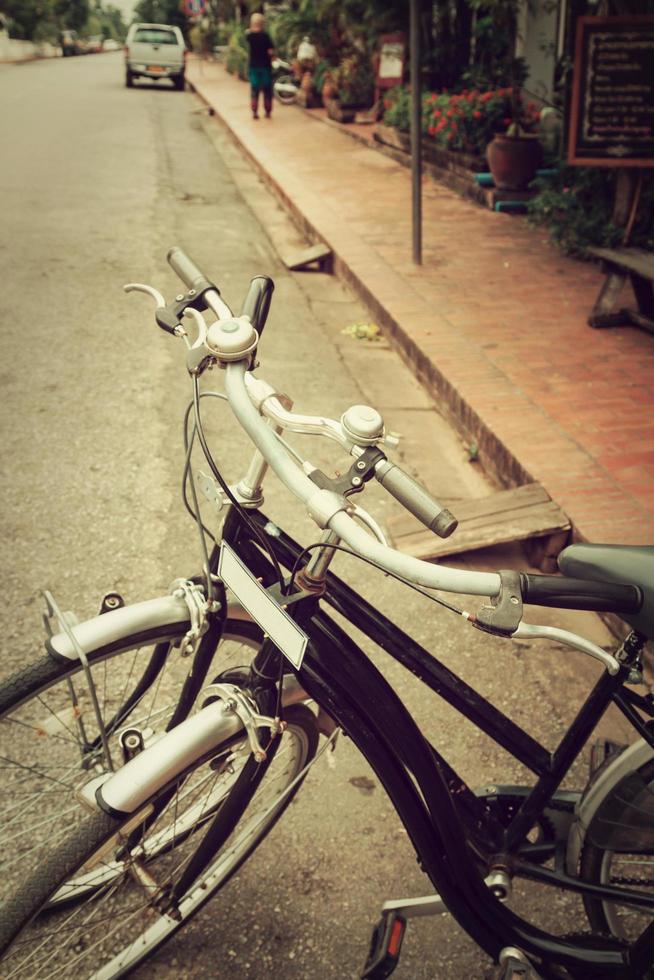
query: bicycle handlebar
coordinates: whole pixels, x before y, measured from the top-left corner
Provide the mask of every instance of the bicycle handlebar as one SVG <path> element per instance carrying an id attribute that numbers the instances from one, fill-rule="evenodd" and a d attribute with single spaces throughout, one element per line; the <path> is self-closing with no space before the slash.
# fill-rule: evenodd
<path id="1" fill-rule="evenodd" d="M 253 403 L 246 384 L 247 362 L 235 360 L 226 364 L 226 394 L 234 414 L 264 458 L 287 488 L 305 504 L 310 514 L 321 527 L 330 529 L 360 555 L 370 559 L 392 573 L 425 587 L 450 592 L 495 598 L 502 591 L 500 574 L 460 570 L 435 565 L 399 552 L 381 543 L 359 527 L 347 512 L 347 499 L 330 490 L 318 489 L 278 440 Z M 520 580 L 523 599 L 528 604 L 632 614 L 640 612 L 643 598 L 640 588 L 631 585 L 522 574 Z M 384 459 L 375 466 L 375 475 L 379 483 L 422 523 L 442 537 L 447 537 L 457 526 L 457 520 L 431 496 L 428 491 L 398 466 Z M 168 262 L 190 290 L 205 290 L 206 301 L 220 319 L 231 318 L 231 310 L 222 300 L 218 291 L 189 257 L 177 246 L 168 251 Z M 253 279 L 242 310 L 259 334 L 265 325 L 274 285 L 270 277 L 260 276 Z"/>
<path id="2" fill-rule="evenodd" d="M 273 470 L 288 490 L 305 503 L 310 513 L 319 524 L 332 530 L 356 552 L 379 564 L 390 572 L 429 588 L 488 597 L 499 594 L 501 584 L 499 574 L 458 570 L 435 565 L 401 553 L 380 543 L 359 527 L 346 511 L 347 503 L 346 499 L 330 491 L 320 490 L 296 464 L 251 402 L 245 383 L 246 365 L 240 361 L 227 364 L 225 374 L 225 389 L 230 406 L 237 419 Z"/>
<path id="3" fill-rule="evenodd" d="M 454 593 L 494 597 L 501 591 L 500 574 L 460 570 L 433 564 L 399 552 L 379 542 L 362 529 L 348 514 L 346 499 L 331 491 L 320 490 L 295 463 L 259 413 L 251 399 L 257 400 L 252 383 L 246 384 L 247 365 L 241 361 L 226 365 L 226 395 L 235 416 L 284 485 L 307 506 L 308 511 L 320 526 L 329 528 L 356 552 L 380 565 L 388 571 L 425 587 Z M 636 586 L 534 575 L 522 573 L 520 577 L 523 600 L 532 605 L 634 614 L 642 607 L 642 594 Z M 457 527 L 454 517 L 439 505 L 422 486 L 399 467 L 385 460 L 376 466 L 381 473 L 375 473 L 381 484 L 404 506 L 429 527 L 445 536 Z"/>

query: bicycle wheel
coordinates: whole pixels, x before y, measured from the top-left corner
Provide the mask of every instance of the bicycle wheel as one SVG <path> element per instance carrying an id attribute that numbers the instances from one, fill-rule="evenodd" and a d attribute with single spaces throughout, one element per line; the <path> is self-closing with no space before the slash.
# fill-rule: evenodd
<path id="1" fill-rule="evenodd" d="M 185 924 L 222 887 L 271 829 L 301 785 L 303 769 L 315 754 L 318 738 L 316 719 L 307 707 L 295 704 L 286 713 L 287 727 L 276 743 L 276 750 L 264 764 L 254 761 L 246 737 L 209 760 L 194 764 L 178 782 L 177 791 L 153 823 L 143 822 L 157 800 L 149 801 L 139 815 L 122 822 L 101 812 L 89 817 L 49 858 L 0 913 L 0 950 L 12 944 L 1 961 L 3 978 L 93 977 L 104 980 L 122 976 L 145 960 Z M 208 866 L 172 904 L 172 889 L 203 839 L 209 836 L 220 844 Z M 185 839 L 178 847 L 161 849 L 161 837 L 175 838 L 177 815 L 194 813 L 194 828 L 185 827 Z M 68 891 L 81 887 L 86 891 L 86 900 L 68 907 L 62 899 Z"/>
<path id="2" fill-rule="evenodd" d="M 580 858 L 580 877 L 595 884 L 613 884 L 654 895 L 654 761 L 651 760 L 627 775 L 611 789 L 598 808 L 588 827 Z M 654 913 L 631 906 L 584 896 L 584 903 L 587 916 L 594 931 L 615 936 L 633 943 L 654 918 Z"/>
<path id="3" fill-rule="evenodd" d="M 46 655 L 0 684 L 0 844 L 0 901 L 4 900 L 41 860 L 44 851 L 64 838 L 85 812 L 76 798 L 77 790 L 108 768 L 88 687 L 79 662 L 64 663 Z M 193 661 L 183 659 L 174 645 L 181 637 L 156 644 L 156 636 L 141 635 L 122 639 L 119 649 L 104 646 L 88 654 L 101 715 L 107 730 L 110 752 L 116 769 L 124 762 L 118 735 L 125 727 L 138 728 L 147 746 L 166 729 Z M 222 641 L 210 664 L 208 681 L 219 671 L 249 664 L 261 641 L 261 632 L 253 623 L 227 620 Z"/>
<path id="4" fill-rule="evenodd" d="M 298 87 L 292 75 L 288 74 L 284 74 L 279 76 L 273 83 L 273 90 L 276 97 L 282 104 L 288 105 L 295 104 L 297 97 Z"/>

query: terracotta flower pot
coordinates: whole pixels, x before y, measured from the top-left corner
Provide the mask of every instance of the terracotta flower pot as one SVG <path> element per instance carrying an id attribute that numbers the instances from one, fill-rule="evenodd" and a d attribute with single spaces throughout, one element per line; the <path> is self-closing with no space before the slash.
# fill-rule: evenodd
<path id="1" fill-rule="evenodd" d="M 498 133 L 487 147 L 486 153 L 488 164 L 497 188 L 501 190 L 524 190 L 534 177 L 542 159 L 543 149 L 536 135 L 525 135 L 513 137 Z"/>
<path id="2" fill-rule="evenodd" d="M 323 101 L 325 101 L 336 98 L 337 94 L 337 88 L 334 82 L 330 80 L 326 80 L 323 85 L 322 90 L 322 95 Z"/>

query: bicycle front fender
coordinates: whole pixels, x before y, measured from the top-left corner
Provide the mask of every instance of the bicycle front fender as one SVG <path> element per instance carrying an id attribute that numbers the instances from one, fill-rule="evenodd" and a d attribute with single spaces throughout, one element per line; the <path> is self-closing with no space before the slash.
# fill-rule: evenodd
<path id="1" fill-rule="evenodd" d="M 245 729 L 237 713 L 218 700 L 212 702 L 174 728 L 128 762 L 120 769 L 106 778 L 95 792 L 96 806 L 112 815 L 123 817 L 134 813 L 157 793 L 176 779 L 193 763 L 205 757 L 209 758 L 225 742 Z M 294 675 L 286 675 L 283 684 L 282 702 L 285 707 L 306 700 L 308 696 Z M 88 797 L 88 789 L 93 786 L 94 780 L 81 793 L 87 803 L 92 802 Z"/>
<path id="2" fill-rule="evenodd" d="M 126 606 L 104 613 L 84 622 L 73 625 L 71 629 L 77 643 L 87 656 L 104 647 L 119 647 L 124 640 L 136 641 L 140 635 L 157 634 L 161 639 L 174 638 L 190 628 L 190 616 L 187 604 L 183 597 L 171 594 Z M 46 639 L 46 650 L 54 659 L 66 662 L 78 659 L 77 649 L 66 634 L 62 632 Z"/>
<path id="3" fill-rule="evenodd" d="M 159 740 L 133 758 L 98 788 L 95 794 L 97 806 L 112 816 L 123 817 L 134 813 L 146 803 L 151 797 L 174 780 L 195 761 L 211 754 L 213 750 L 244 728 L 237 714 L 220 701 L 214 701 L 170 731 Z"/>
<path id="4" fill-rule="evenodd" d="M 124 641 L 136 642 L 141 635 L 152 639 L 155 633 L 159 640 L 174 639 L 190 629 L 190 618 L 188 606 L 183 597 L 168 594 L 163 596 L 119 608 L 72 626 L 72 631 L 77 642 L 87 656 L 100 649 L 107 647 L 119 649 Z M 78 660 L 77 649 L 65 633 L 58 633 L 46 640 L 46 651 L 56 660 L 66 662 Z M 235 620 L 252 620 L 238 601 L 229 597 L 227 618 Z"/>

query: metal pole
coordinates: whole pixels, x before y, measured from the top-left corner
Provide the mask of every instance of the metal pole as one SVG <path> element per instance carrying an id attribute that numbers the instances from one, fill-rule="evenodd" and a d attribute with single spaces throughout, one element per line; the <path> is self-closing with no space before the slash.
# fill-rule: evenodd
<path id="1" fill-rule="evenodd" d="M 421 92 L 420 51 L 420 0 L 411 0 L 410 13 L 410 79 L 412 96 L 410 133 L 411 139 L 412 204 L 412 227 L 413 261 L 417 264 L 422 264 L 422 213 L 421 180 L 422 171 L 421 160 Z"/>

